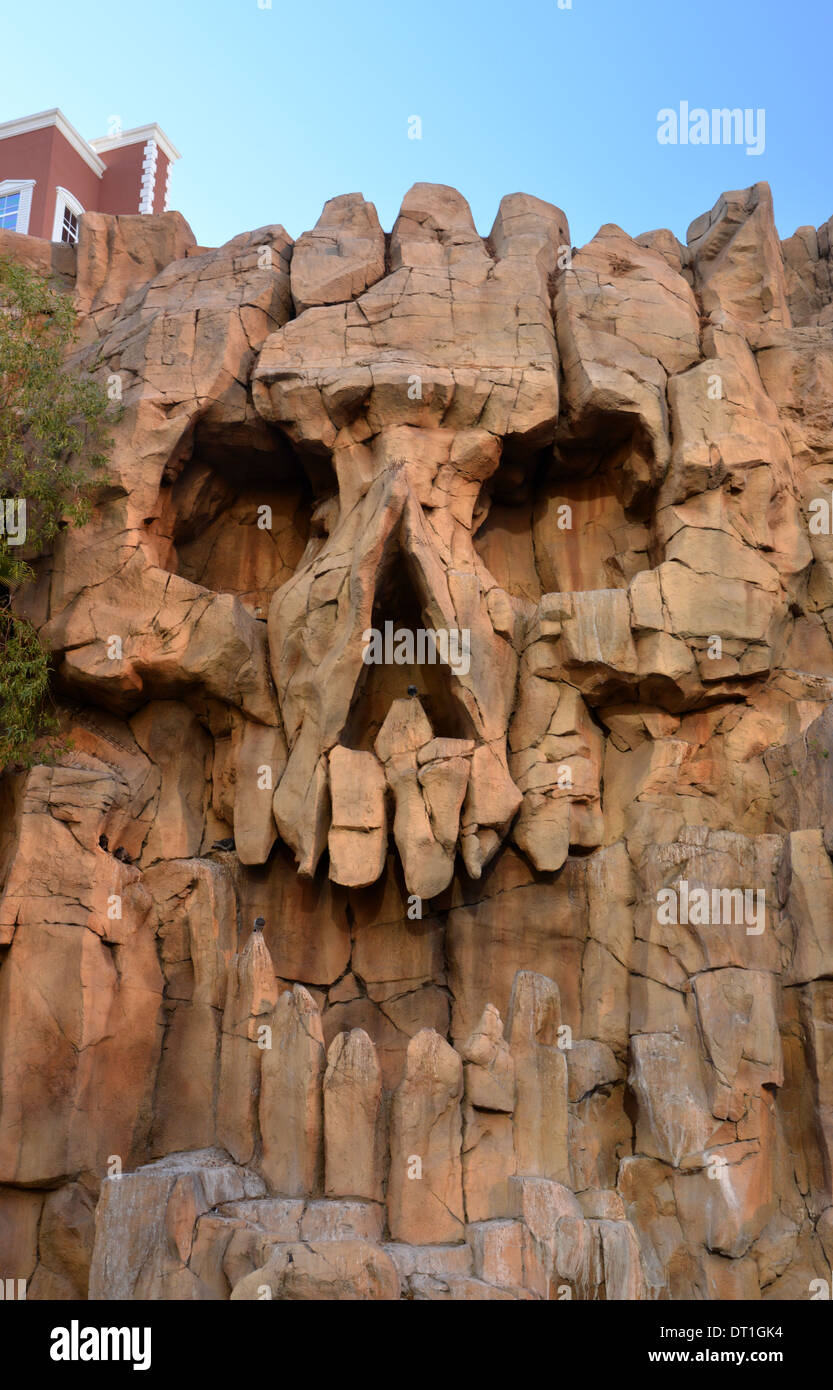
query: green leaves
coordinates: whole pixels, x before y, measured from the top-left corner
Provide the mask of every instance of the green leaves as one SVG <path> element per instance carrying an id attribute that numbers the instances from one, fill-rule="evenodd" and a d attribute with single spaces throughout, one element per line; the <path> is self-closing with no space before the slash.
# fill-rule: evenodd
<path id="1" fill-rule="evenodd" d="M 0 499 L 26 500 L 26 544 L 11 546 L 9 535 L 0 526 L 0 601 L 8 605 L 9 593 L 33 578 L 32 564 L 49 549 L 64 526 L 81 524 L 89 517 L 91 500 L 109 448 L 106 391 L 99 383 L 68 368 L 66 359 L 76 339 L 76 317 L 71 297 L 17 263 L 0 258 Z M 26 762 L 32 745 L 49 722 L 45 710 L 49 686 L 49 660 L 32 626 L 4 606 L 0 610 L 0 773 L 9 762 Z"/>
<path id="2" fill-rule="evenodd" d="M 8 609 L 0 609 L 0 769 L 13 762 L 28 765 L 32 760 L 32 745 L 39 734 L 54 726 L 54 721 L 46 716 L 44 707 L 49 687 L 50 673 L 48 655 L 40 643 L 36 631 L 27 621 L 16 616 Z"/>

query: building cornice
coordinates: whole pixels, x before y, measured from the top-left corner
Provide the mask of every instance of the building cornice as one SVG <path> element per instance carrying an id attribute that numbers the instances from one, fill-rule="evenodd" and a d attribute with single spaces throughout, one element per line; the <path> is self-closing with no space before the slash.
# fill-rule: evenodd
<path id="1" fill-rule="evenodd" d="M 52 126 L 57 130 L 99 178 L 103 177 L 106 166 L 90 143 L 84 140 L 57 107 L 53 109 L 0 124 L 0 140 L 26 134 Z"/>
<path id="2" fill-rule="evenodd" d="M 179 152 L 164 132 L 156 123 L 131 129 L 115 137 L 98 138 L 88 142 L 93 150 L 99 153 L 105 153 L 126 146 L 154 140 L 161 151 L 171 163 L 181 158 Z"/>

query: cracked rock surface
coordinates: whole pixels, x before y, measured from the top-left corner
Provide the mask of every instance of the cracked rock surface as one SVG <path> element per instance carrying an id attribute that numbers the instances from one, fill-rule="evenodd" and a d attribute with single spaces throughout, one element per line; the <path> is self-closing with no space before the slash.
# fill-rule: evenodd
<path id="1" fill-rule="evenodd" d="M 73 365 L 121 388 L 111 458 L 88 525 L 63 532 L 18 605 L 52 649 L 67 754 L 0 779 L 0 1276 L 26 1280 L 31 1299 L 807 1299 L 833 1257 L 833 221 L 779 240 L 768 185 L 724 193 L 680 242 L 664 228 L 632 238 L 612 223 L 575 249 L 562 210 L 523 193 L 506 196 L 486 237 L 455 189 L 416 184 L 388 234 L 360 193 L 335 197 L 296 243 L 276 224 L 201 248 L 180 216 L 83 217 L 77 249 L 0 231 L 0 249 L 73 291 L 81 330 Z"/>

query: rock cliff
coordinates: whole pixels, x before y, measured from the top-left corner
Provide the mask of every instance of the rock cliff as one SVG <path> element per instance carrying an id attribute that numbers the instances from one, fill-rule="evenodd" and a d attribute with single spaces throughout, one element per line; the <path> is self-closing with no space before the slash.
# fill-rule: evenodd
<path id="1" fill-rule="evenodd" d="M 296 243 L 276 224 L 206 250 L 179 215 L 83 218 L 77 251 L 0 231 L 0 247 L 73 291 L 82 329 L 73 365 L 105 382 L 123 406 L 91 522 L 64 533 L 19 605 L 52 648 L 67 754 L 0 780 L 0 1275 L 25 1280 L 31 1299 L 807 1299 L 833 1258 L 833 221 L 779 241 L 767 185 L 724 194 L 681 243 L 666 229 L 632 238 L 614 224 L 574 249 L 564 212 L 527 194 L 507 195 L 486 238 L 456 190 L 421 183 L 407 193 L 391 234 L 359 193 L 336 198 Z"/>

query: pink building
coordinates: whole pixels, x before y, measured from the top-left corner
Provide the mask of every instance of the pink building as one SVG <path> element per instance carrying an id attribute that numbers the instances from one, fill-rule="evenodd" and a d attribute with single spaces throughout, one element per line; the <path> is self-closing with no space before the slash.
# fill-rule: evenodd
<path id="1" fill-rule="evenodd" d="M 77 240 L 79 219 L 83 212 L 96 211 L 114 214 L 153 213 L 167 211 L 171 166 L 181 156 L 156 123 L 86 142 L 58 108 L 0 124 L 0 228 L 71 244 Z"/>

